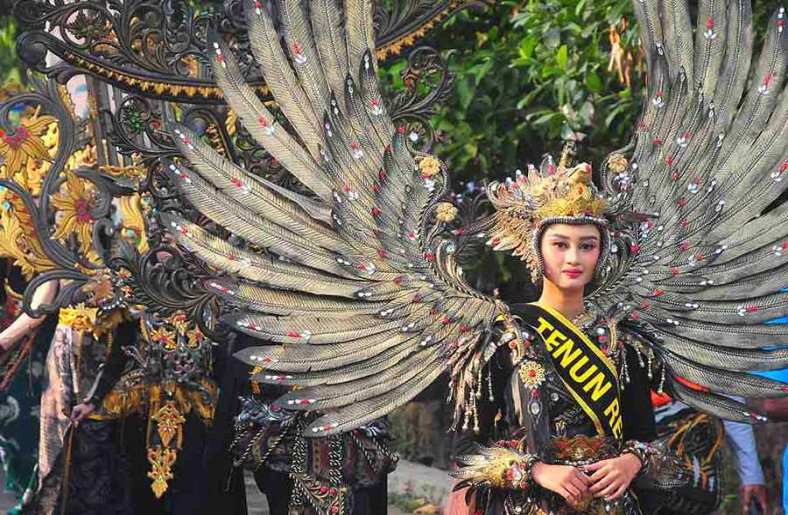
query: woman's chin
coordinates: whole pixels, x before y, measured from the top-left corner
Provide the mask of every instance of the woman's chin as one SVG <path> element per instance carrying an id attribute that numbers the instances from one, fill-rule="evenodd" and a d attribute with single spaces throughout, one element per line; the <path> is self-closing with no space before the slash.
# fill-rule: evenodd
<path id="1" fill-rule="evenodd" d="M 583 290 L 588 282 L 587 278 L 582 277 L 572 278 L 568 277 L 564 277 L 558 285 L 560 289 L 570 291 Z"/>

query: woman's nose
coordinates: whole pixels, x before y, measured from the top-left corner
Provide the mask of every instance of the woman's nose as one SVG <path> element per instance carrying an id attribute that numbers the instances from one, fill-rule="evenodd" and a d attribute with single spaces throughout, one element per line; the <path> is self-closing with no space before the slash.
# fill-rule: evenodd
<path id="1" fill-rule="evenodd" d="M 573 247 L 571 247 L 567 250 L 566 255 L 566 259 L 568 263 L 574 264 L 578 263 L 579 255 L 578 249 Z"/>

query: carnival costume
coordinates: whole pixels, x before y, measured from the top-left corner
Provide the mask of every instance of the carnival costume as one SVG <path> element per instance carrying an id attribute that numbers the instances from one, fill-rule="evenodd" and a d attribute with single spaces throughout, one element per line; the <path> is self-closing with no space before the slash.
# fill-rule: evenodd
<path id="1" fill-rule="evenodd" d="M 774 14 L 751 87 L 745 90 L 752 52 L 749 5 L 701 2 L 697 19 L 704 21 L 693 42 L 689 9 L 685 2 L 635 1 L 649 73 L 648 97 L 632 143 L 603 161 L 600 194 L 593 185 L 590 165 L 546 159 L 540 168 L 487 188 L 496 214 L 452 234 L 449 230 L 457 208 L 443 199 L 449 190 L 446 166 L 434 156 L 409 150 L 405 127 L 393 127 L 380 92 L 373 55 L 371 9 L 366 1 L 347 0 L 342 12 L 330 1 L 276 3 L 282 18 L 277 32 L 268 3 L 248 3 L 248 27 L 254 55 L 286 121 L 261 102 L 241 78 L 235 56 L 221 40 L 212 41 L 215 77 L 227 100 L 252 135 L 314 195 L 293 192 L 253 176 L 215 152 L 185 126 L 169 125 L 185 161 L 164 163 L 186 198 L 201 212 L 249 244 L 237 247 L 175 214 L 163 217 L 180 244 L 229 277 L 213 279 L 206 286 L 227 301 L 226 323 L 257 338 L 280 344 L 243 349 L 236 356 L 262 370 L 253 377 L 261 383 L 299 386 L 275 402 L 280 410 L 318 412 L 302 430 L 307 437 L 325 437 L 353 430 L 401 406 L 448 369 L 456 427 L 480 428 L 481 399 L 495 394 L 495 358 L 503 347 L 508 368 L 506 396 L 518 438 L 468 456 L 457 475 L 476 490 L 484 511 L 492 513 L 595 512 L 639 513 L 637 502 L 629 492 L 619 501 L 594 500 L 574 509 L 533 483 L 530 471 L 535 462 L 583 464 L 629 452 L 640 459 L 646 480 L 668 487 L 676 484 L 670 460 L 658 449 L 638 440 L 626 441 L 621 398 L 633 376 L 627 356 L 636 356 L 648 378 L 687 404 L 732 420 L 749 421 L 764 419 L 722 393 L 756 397 L 785 395 L 787 385 L 744 373 L 787 366 L 783 327 L 763 323 L 785 312 L 786 206 L 759 216 L 784 190 L 787 96 L 783 89 L 786 61 L 785 10 Z M 532 304 L 512 307 L 471 289 L 454 259 L 457 235 L 482 233 L 492 249 L 511 251 L 525 261 L 537 281 L 542 275 L 539 241 L 549 224 L 595 224 L 602 236 L 603 251 L 584 319 L 571 321 L 550 307 Z M 342 507 L 341 494 L 322 507 L 337 513 Z"/>

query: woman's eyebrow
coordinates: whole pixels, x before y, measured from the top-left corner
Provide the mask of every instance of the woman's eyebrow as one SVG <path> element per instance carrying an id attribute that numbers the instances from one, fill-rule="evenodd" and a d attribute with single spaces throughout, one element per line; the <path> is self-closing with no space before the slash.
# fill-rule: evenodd
<path id="1" fill-rule="evenodd" d="M 581 241 L 592 240 L 598 240 L 598 237 L 596 236 L 585 236 L 580 238 Z"/>

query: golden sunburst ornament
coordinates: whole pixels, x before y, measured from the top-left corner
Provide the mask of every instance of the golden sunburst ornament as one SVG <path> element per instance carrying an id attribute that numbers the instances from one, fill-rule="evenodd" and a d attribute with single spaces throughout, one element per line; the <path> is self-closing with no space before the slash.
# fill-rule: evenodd
<path id="1" fill-rule="evenodd" d="M 421 176 L 425 178 L 433 177 L 439 173 L 441 168 L 440 161 L 436 158 L 432 156 L 425 156 L 418 161 L 418 166 Z"/>
<path id="2" fill-rule="evenodd" d="M 520 365 L 519 374 L 523 383 L 528 389 L 537 389 L 545 380 L 545 369 L 540 363 L 533 361 L 525 361 Z"/>
<path id="3" fill-rule="evenodd" d="M 19 126 L 15 128 L 13 132 L 7 132 L 0 130 L 0 153 L 3 157 L 4 170 L 3 177 L 11 178 L 25 167 L 28 160 L 51 161 L 49 150 L 42 137 L 50 125 L 58 122 L 54 117 L 46 115 L 39 115 L 38 107 L 32 116 L 22 118 Z"/>
<path id="4" fill-rule="evenodd" d="M 454 220 L 458 214 L 458 210 L 452 203 L 448 202 L 441 202 L 436 205 L 435 213 L 436 211 L 436 219 L 441 222 L 448 223 Z"/>
<path id="5" fill-rule="evenodd" d="M 64 241 L 72 234 L 76 234 L 81 250 L 93 262 L 98 261 L 98 256 L 92 246 L 92 233 L 95 220 L 92 211 L 95 206 L 95 194 L 92 184 L 78 177 L 69 170 L 66 175 L 66 181 L 61 187 L 60 192 L 52 197 L 52 204 L 58 212 L 58 221 L 53 238 Z"/>

